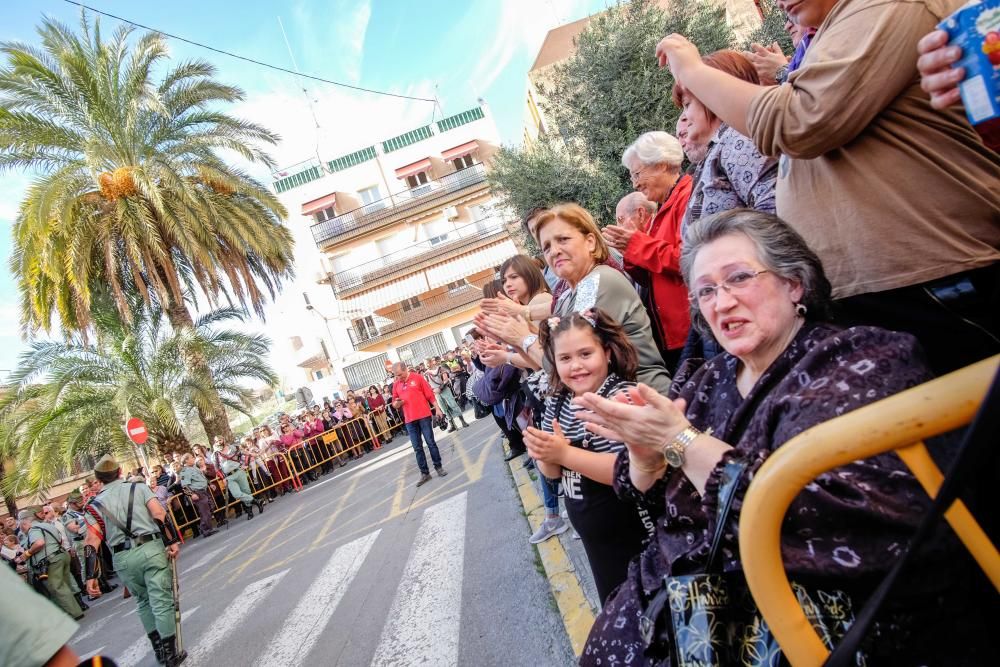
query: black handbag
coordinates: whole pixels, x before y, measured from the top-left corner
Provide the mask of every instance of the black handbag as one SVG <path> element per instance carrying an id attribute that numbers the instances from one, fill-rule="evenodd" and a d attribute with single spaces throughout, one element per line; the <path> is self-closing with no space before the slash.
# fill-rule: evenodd
<path id="1" fill-rule="evenodd" d="M 475 418 L 478 420 L 488 416 L 492 414 L 492 409 L 482 403 L 477 399 L 473 398 L 472 400 Z"/>
<path id="2" fill-rule="evenodd" d="M 747 465 L 742 462 L 730 462 L 723 468 L 723 481 L 720 487 L 717 527 L 712 540 L 709 558 L 703 574 L 664 576 L 662 586 L 640 616 L 640 632 L 647 647 L 656 639 L 669 645 L 673 658 L 672 664 L 678 667 L 725 667 L 736 665 L 747 667 L 774 667 L 788 664 L 776 640 L 756 606 L 741 571 L 724 572 L 717 566 L 718 552 L 739 480 Z M 810 623 L 830 650 L 845 635 L 855 620 L 854 606 L 850 595 L 842 590 L 807 587 L 792 581 L 792 588 Z M 858 653 L 853 664 L 864 665 L 864 656 Z"/>

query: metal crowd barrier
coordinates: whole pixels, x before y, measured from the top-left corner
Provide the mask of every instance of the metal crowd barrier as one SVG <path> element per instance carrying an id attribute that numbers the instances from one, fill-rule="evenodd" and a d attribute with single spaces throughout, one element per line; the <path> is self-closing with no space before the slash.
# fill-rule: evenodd
<path id="1" fill-rule="evenodd" d="M 291 484 L 294 490 L 299 490 L 302 485 L 287 455 L 282 453 L 276 453 L 263 460 L 257 460 L 268 471 L 265 475 L 257 466 L 243 467 L 249 481 L 252 495 L 256 497 L 260 494 L 286 484 Z M 166 504 L 169 517 L 175 526 L 181 541 L 185 542 L 184 531 L 200 521 L 197 510 L 183 492 L 169 497 Z M 236 498 L 230 501 L 225 477 L 209 480 L 208 493 L 212 507 L 212 514 L 220 524 L 226 520 L 228 509 L 239 502 Z M 276 462 L 273 468 L 267 465 L 268 461 Z"/>

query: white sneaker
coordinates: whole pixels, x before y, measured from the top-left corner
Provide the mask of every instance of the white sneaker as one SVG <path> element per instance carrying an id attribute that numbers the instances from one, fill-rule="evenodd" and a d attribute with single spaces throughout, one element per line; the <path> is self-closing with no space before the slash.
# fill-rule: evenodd
<path id="1" fill-rule="evenodd" d="M 560 517 L 547 517 L 535 532 L 529 539 L 529 543 L 534 544 L 538 544 L 552 537 L 564 533 L 570 526 Z"/>

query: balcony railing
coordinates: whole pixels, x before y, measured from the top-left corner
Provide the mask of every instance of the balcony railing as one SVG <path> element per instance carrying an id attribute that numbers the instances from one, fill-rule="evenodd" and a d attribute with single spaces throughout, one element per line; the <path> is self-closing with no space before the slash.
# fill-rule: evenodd
<path id="1" fill-rule="evenodd" d="M 482 300 L 482 287 L 486 281 L 480 280 L 442 294 L 422 300 L 420 306 L 405 310 L 400 306 L 386 314 L 371 316 L 376 325 L 376 330 L 355 326 L 348 330 L 353 346 L 358 349 L 386 340 L 401 333 L 405 330 L 439 316 L 443 316 L 451 311 L 468 307 Z"/>
<path id="2" fill-rule="evenodd" d="M 486 177 L 485 168 L 480 162 L 467 168 L 450 174 L 407 191 L 378 200 L 326 221 L 315 224 L 311 227 L 315 242 L 322 248 L 332 242 L 375 231 L 396 221 L 402 216 L 419 208 L 447 198 L 467 188 L 483 183 Z"/>
<path id="3" fill-rule="evenodd" d="M 503 221 L 498 217 L 491 217 L 472 223 L 466 224 L 436 238 L 432 243 L 429 239 L 371 261 L 340 271 L 330 274 L 332 286 L 338 297 L 343 297 L 360 288 L 371 288 L 389 279 L 408 273 L 414 266 L 440 258 L 495 240 L 505 238 L 507 234 Z"/>

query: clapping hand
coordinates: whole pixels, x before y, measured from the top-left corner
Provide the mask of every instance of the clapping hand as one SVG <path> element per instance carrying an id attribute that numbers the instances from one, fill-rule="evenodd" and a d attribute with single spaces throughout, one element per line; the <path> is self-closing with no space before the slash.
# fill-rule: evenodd
<path id="1" fill-rule="evenodd" d="M 632 237 L 638 231 L 634 227 L 627 225 L 609 225 L 602 229 L 602 235 L 608 244 L 620 251 L 624 252 Z"/>
<path id="2" fill-rule="evenodd" d="M 562 466 L 563 457 L 570 446 L 568 439 L 564 435 L 558 420 L 553 420 L 553 433 L 546 432 L 532 427 L 527 428 L 524 433 L 524 440 L 529 456 L 534 459 L 543 463 Z"/>
<path id="3" fill-rule="evenodd" d="M 778 69 L 788 64 L 788 60 L 775 41 L 771 46 L 767 47 L 755 43 L 751 45 L 752 51 L 743 53 L 753 65 L 758 75 L 761 85 L 773 85 L 777 83 L 775 76 Z"/>
<path id="4" fill-rule="evenodd" d="M 610 400 L 589 392 L 574 399 L 573 403 L 582 408 L 576 414 L 589 431 L 609 439 L 625 443 L 631 454 L 647 462 L 662 461 L 661 448 L 690 424 L 684 413 L 686 402 L 682 399 L 671 400 L 643 383 L 620 393 Z"/>

